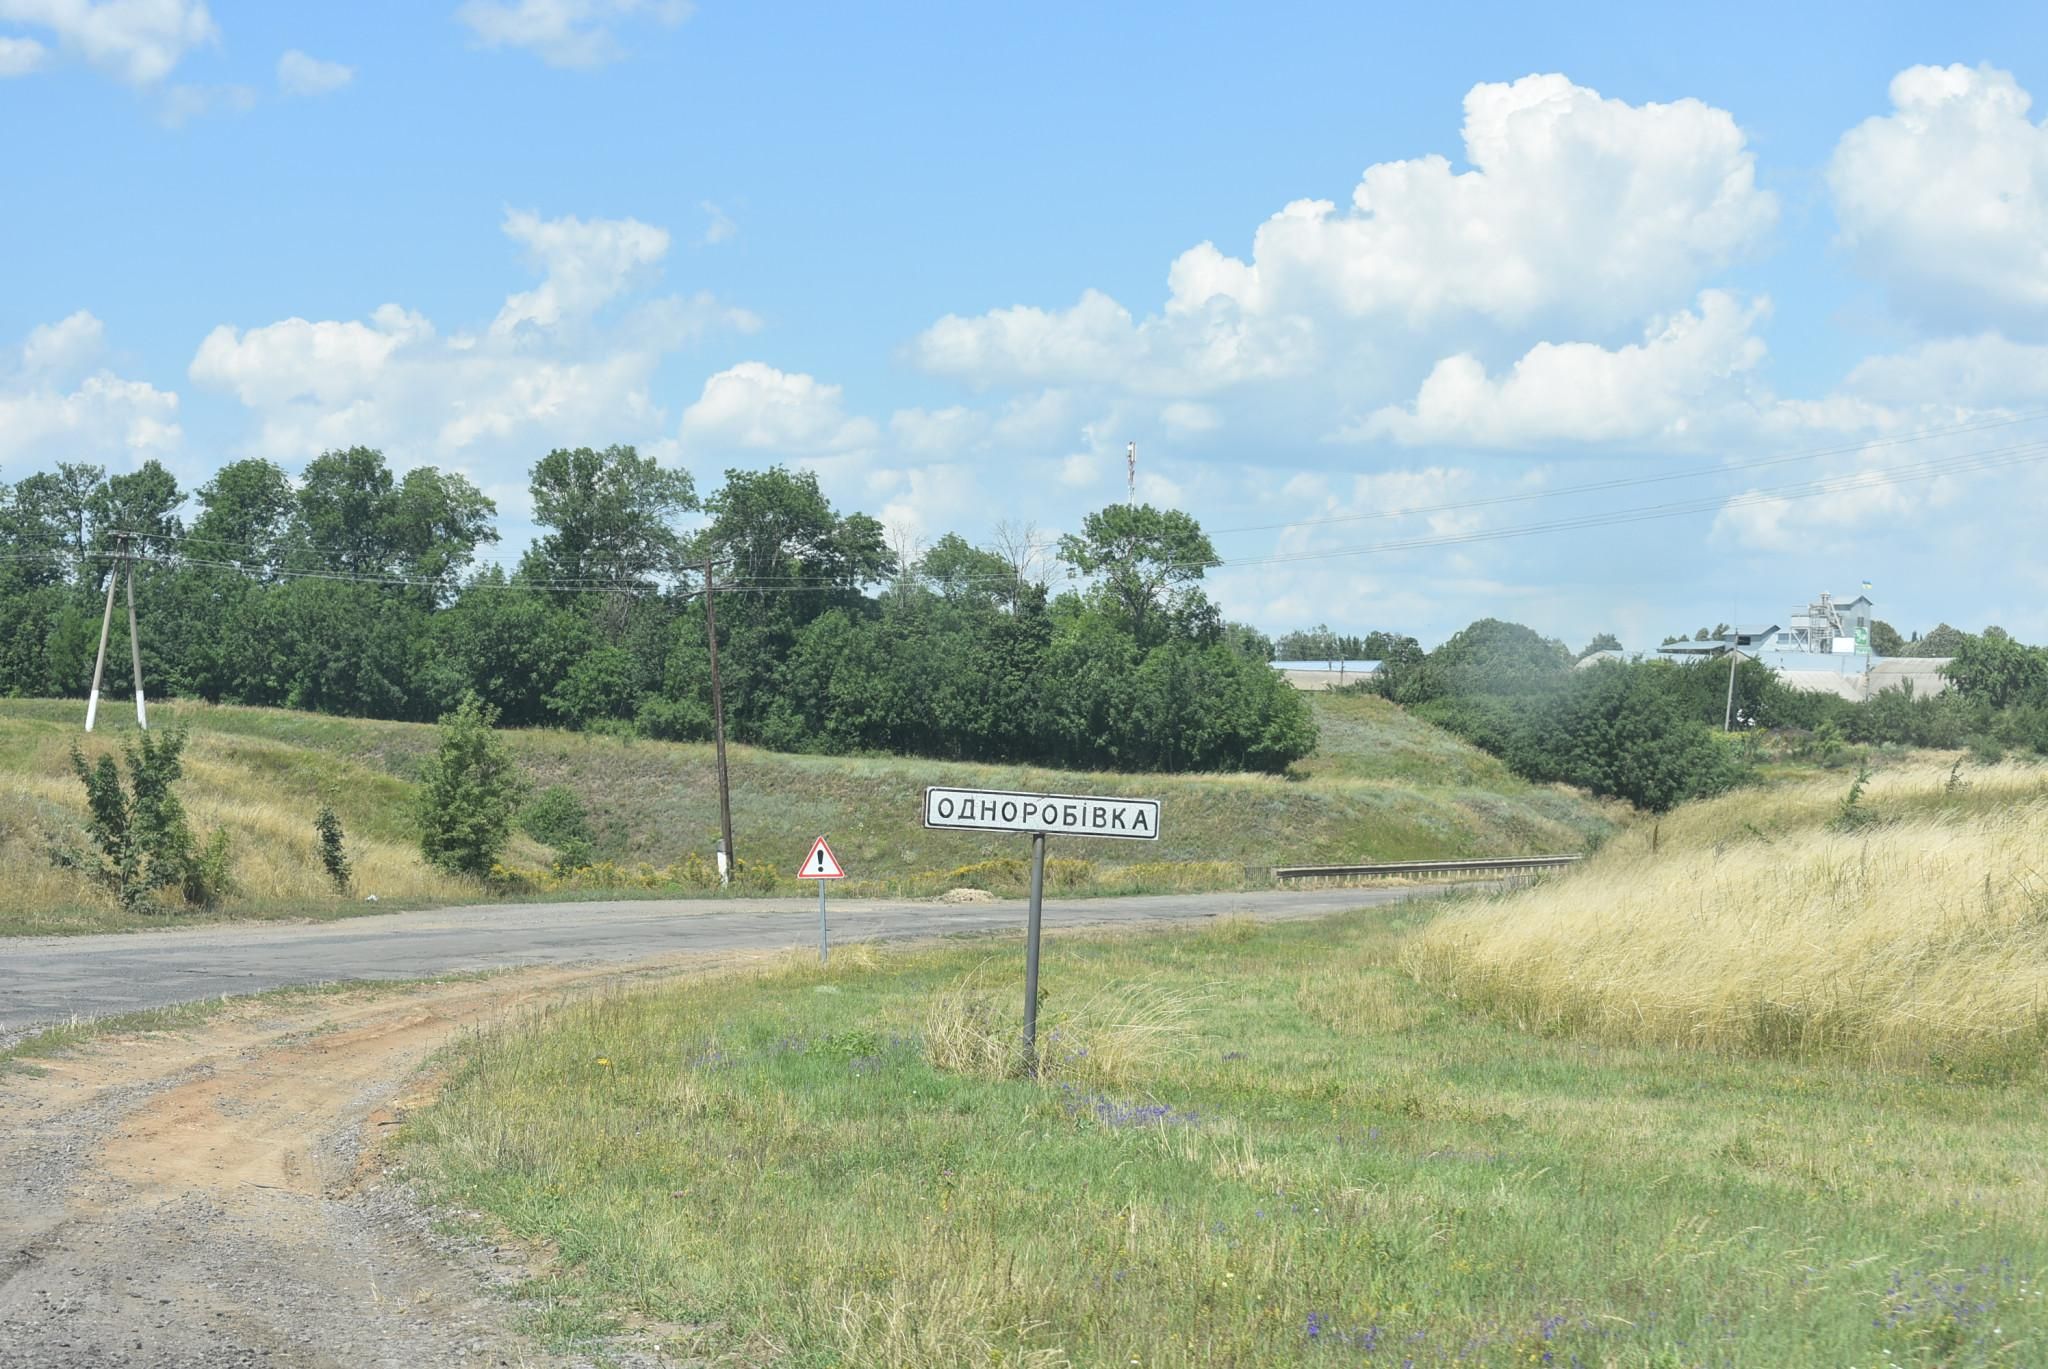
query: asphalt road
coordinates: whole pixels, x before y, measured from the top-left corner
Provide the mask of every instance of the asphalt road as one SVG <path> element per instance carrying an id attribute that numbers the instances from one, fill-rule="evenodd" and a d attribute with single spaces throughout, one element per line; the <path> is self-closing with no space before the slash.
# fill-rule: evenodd
<path id="1" fill-rule="evenodd" d="M 698 900 L 522 904 L 380 914 L 325 923 L 224 925 L 158 932 L 68 937 L 0 939 L 0 1041 L 41 1025 L 291 986 L 340 980 L 404 979 L 511 966 L 623 963 L 674 953 L 778 948 L 817 944 L 816 905 L 806 899 L 752 899 L 727 903 Z M 1196 920 L 1244 910 L 1263 918 L 1306 917 L 1442 892 L 1445 885 L 1416 888 L 1291 890 L 1048 901 L 1044 916 L 1047 928 Z M 1020 901 L 958 905 L 849 899 L 829 905 L 833 943 L 1023 929 L 1026 906 Z"/>

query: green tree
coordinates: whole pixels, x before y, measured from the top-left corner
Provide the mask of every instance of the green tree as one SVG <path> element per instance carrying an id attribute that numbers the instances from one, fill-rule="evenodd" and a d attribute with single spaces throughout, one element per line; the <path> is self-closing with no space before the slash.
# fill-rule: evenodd
<path id="1" fill-rule="evenodd" d="M 1963 646 L 1972 639 L 1970 634 L 1943 622 L 1927 633 L 1917 637 L 1907 645 L 1902 654 L 1917 658 L 1942 658 L 1955 656 Z"/>
<path id="2" fill-rule="evenodd" d="M 937 592 L 947 597 L 979 605 L 1016 602 L 1020 588 L 1013 564 L 1000 555 L 974 547 L 956 533 L 946 533 L 927 551 L 917 566 L 918 571 Z"/>
<path id="3" fill-rule="evenodd" d="M 583 583 L 633 592 L 682 573 L 687 559 L 686 543 L 674 525 L 677 519 L 699 507 L 692 478 L 686 471 L 663 469 L 653 457 L 643 457 L 632 447 L 615 445 L 599 451 L 587 447 L 552 451 L 532 468 L 530 484 L 536 525 L 548 530 L 528 552 L 527 567 L 531 579 Z"/>
<path id="4" fill-rule="evenodd" d="M 1539 781 L 1559 781 L 1589 789 L 1596 795 L 1622 798 L 1642 809 L 1662 813 L 1684 801 L 1723 791 L 1742 779 L 1740 764 L 1704 725 L 1687 717 L 1659 678 L 1670 670 L 1660 663 L 1624 664 L 1609 661 L 1576 673 L 1569 686 L 1540 707 L 1517 729 L 1506 755 L 1516 772 Z"/>
<path id="5" fill-rule="evenodd" d="M 1602 632 L 1595 635 L 1587 645 L 1573 658 L 1576 662 L 1604 651 L 1622 651 L 1622 645 L 1618 637 L 1609 632 Z"/>
<path id="6" fill-rule="evenodd" d="M 293 522 L 294 560 L 303 568 L 332 569 L 360 575 L 389 574 L 396 558 L 387 514 L 394 478 L 380 450 L 356 447 L 323 453 L 307 463 L 297 495 Z"/>
<path id="7" fill-rule="evenodd" d="M 1522 625 L 1489 618 L 1475 622 L 1446 640 L 1418 666 L 1394 673 L 1391 682 L 1401 703 L 1417 703 L 1446 696 L 1506 696 L 1542 694 L 1556 687 L 1569 671 L 1572 656 L 1562 642 L 1547 638 Z"/>
<path id="8" fill-rule="evenodd" d="M 390 548 L 395 555 L 395 569 L 407 577 L 429 582 L 435 598 L 450 594 L 458 577 L 472 564 L 477 546 L 499 540 L 493 523 L 497 505 L 464 476 L 429 466 L 411 469 L 386 500 L 382 515 Z"/>
<path id="9" fill-rule="evenodd" d="M 897 563 L 880 522 L 864 514 L 840 515 L 823 495 L 815 473 L 775 467 L 762 471 L 727 470 L 721 490 L 705 503 L 713 521 L 702 537 L 704 550 L 722 557 L 731 565 L 725 576 L 766 586 L 789 586 L 786 599 L 814 603 L 818 612 L 862 586 L 884 583 L 896 573 Z"/>
<path id="10" fill-rule="evenodd" d="M 637 694 L 635 661 L 629 652 L 614 646 L 599 646 L 577 658 L 547 697 L 549 708 L 577 729 L 630 717 Z"/>
<path id="11" fill-rule="evenodd" d="M 1140 643 L 1152 641 L 1158 620 L 1164 615 L 1186 612 L 1201 595 L 1197 583 L 1218 559 L 1213 546 L 1192 517 L 1178 510 L 1161 510 L 1148 505 L 1114 505 L 1085 516 L 1081 533 L 1062 536 L 1058 556 L 1082 575 L 1097 578 L 1102 592 Z"/>
<path id="12" fill-rule="evenodd" d="M 495 731 L 497 712 L 471 692 L 440 723 L 438 748 L 422 765 L 418 807 L 422 852 L 429 862 L 454 872 L 479 877 L 487 876 L 510 834 L 512 819 L 527 788 L 503 739 Z"/>
<path id="13" fill-rule="evenodd" d="M 249 458 L 224 465 L 196 492 L 201 511 L 193 523 L 186 549 L 201 559 L 227 562 L 271 574 L 282 567 L 296 499 L 289 480 L 282 469 L 268 460 Z"/>
<path id="14" fill-rule="evenodd" d="M 173 551 L 184 530 L 177 511 L 186 500 L 173 475 L 153 458 L 131 473 L 118 475 L 95 486 L 87 501 L 92 530 L 91 550 L 102 557 L 110 550 L 116 533 L 138 534 L 132 548 L 139 552 L 167 553 Z"/>
<path id="15" fill-rule="evenodd" d="M 1895 657 L 1905 655 L 1907 645 L 1901 634 L 1888 622 L 1881 620 L 1872 620 L 1869 636 L 1871 652 L 1884 657 Z"/>
<path id="16" fill-rule="evenodd" d="M 1942 671 L 1964 699 L 1984 702 L 1997 711 L 2010 708 L 2048 693 L 2048 652 L 2021 644 L 2003 632 L 1988 628 L 1984 636 L 1966 639 L 1957 648 L 1952 660 Z"/>

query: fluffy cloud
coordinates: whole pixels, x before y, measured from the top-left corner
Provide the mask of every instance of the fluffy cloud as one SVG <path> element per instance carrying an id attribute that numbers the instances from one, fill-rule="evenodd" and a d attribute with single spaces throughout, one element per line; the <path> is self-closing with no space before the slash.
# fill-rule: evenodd
<path id="1" fill-rule="evenodd" d="M 526 247 L 546 276 L 539 287 L 509 296 L 489 330 L 444 334 L 419 313 L 388 303 L 365 320 L 286 320 L 245 330 L 222 324 L 203 340 L 189 368 L 194 382 L 231 393 L 260 418 L 255 451 L 294 464 L 325 448 L 356 443 L 385 446 L 407 461 L 455 455 L 486 459 L 500 451 L 529 462 L 540 443 L 654 439 L 665 423 L 651 392 L 653 374 L 667 353 L 712 327 L 751 328 L 752 318 L 705 295 L 664 297 L 641 303 L 615 324 L 600 325 L 593 316 L 651 270 L 668 246 L 665 232 L 631 220 L 548 220 L 517 213 L 507 216 L 505 232 Z"/>
<path id="2" fill-rule="evenodd" d="M 1704 414 L 1744 401 L 1743 380 L 1763 358 L 1766 347 L 1751 331 L 1768 306 L 1761 302 L 1746 305 L 1728 292 L 1711 290 L 1700 295 L 1697 313 L 1685 311 L 1650 327 L 1643 342 L 1613 349 L 1582 342 L 1537 344 L 1499 378 L 1490 377 L 1479 359 L 1464 353 L 1438 361 L 1410 406 L 1379 409 L 1352 436 L 1390 437 L 1405 444 L 1458 442 L 1477 446 L 1512 447 L 1562 440 L 1592 442 L 1684 438 Z"/>
<path id="3" fill-rule="evenodd" d="M 1327 200 L 1298 200 L 1258 228 L 1249 260 L 1233 259 L 1206 242 L 1184 252 L 1168 270 L 1169 295 L 1160 314 L 1138 321 L 1116 300 L 1092 289 L 1063 311 L 1021 306 L 941 319 L 915 341 L 914 356 L 926 369 L 983 383 L 1107 382 L 1145 391 L 1186 394 L 1301 373 L 1327 349 L 1331 335 L 1355 336 L 1397 325 L 1422 334 L 1455 327 L 1525 328 L 1556 320 L 1611 330 L 1694 292 L 1702 276 L 1755 246 L 1776 222 L 1776 199 L 1755 185 L 1753 156 L 1731 115 L 1695 100 L 1629 105 L 1553 75 L 1475 86 L 1465 98 L 1465 172 L 1438 155 L 1368 167 L 1346 211 Z"/>
<path id="4" fill-rule="evenodd" d="M 340 63 L 314 58 L 295 48 L 286 52 L 279 58 L 276 75 L 279 86 L 285 93 L 298 96 L 315 96 L 333 92 L 350 84 L 355 74 L 354 68 Z"/>
<path id="5" fill-rule="evenodd" d="M 1778 554 L 1830 545 L 1868 528 L 1925 527 L 1930 513 L 1953 504 L 1963 493 L 1964 477 L 1946 474 L 1916 474 L 1913 468 L 1927 465 L 1928 450 L 1872 447 L 1811 474 L 1813 494 L 1786 489 L 1793 481 L 1748 490 L 1730 499 L 1715 517 L 1712 536 L 1746 547 Z"/>
<path id="6" fill-rule="evenodd" d="M 625 53 L 613 30 L 617 21 L 643 17 L 665 26 L 674 26 L 687 18 L 695 7 L 686 0 L 466 0 L 456 14 L 486 48 L 519 47 L 533 52 L 550 65 L 568 68 L 590 68 L 616 60 Z"/>
<path id="7" fill-rule="evenodd" d="M 40 325 L 32 329 L 21 350 L 21 370 L 33 376 L 61 375 L 81 370 L 99 357 L 104 349 L 104 326 L 98 318 L 87 311 L 81 310 L 54 324 Z"/>
<path id="8" fill-rule="evenodd" d="M 2031 99 L 2010 74 L 1990 67 L 1920 67 L 1900 72 L 1889 86 L 1894 113 L 1867 120 L 1842 137 L 1827 172 L 1844 243 L 1859 267 L 1881 281 L 1902 313 L 1930 326 L 1976 332 L 1988 326 L 2039 337 L 2048 331 L 2048 128 L 2027 119 Z"/>
<path id="9" fill-rule="evenodd" d="M 47 49 L 39 42 L 26 38 L 0 36 L 0 78 L 21 76 L 37 69 L 43 64 L 47 56 Z"/>
<path id="10" fill-rule="evenodd" d="M 530 261 L 545 274 L 542 283 L 533 290 L 510 295 L 491 327 L 494 334 L 510 335 L 529 322 L 543 329 L 556 327 L 566 316 L 589 315 L 644 277 L 666 254 L 671 243 L 668 231 L 632 219 L 587 221 L 571 216 L 546 221 L 529 211 L 511 211 L 506 215 L 503 232 L 526 248 Z"/>
<path id="11" fill-rule="evenodd" d="M 149 87 L 161 82 L 191 49 L 217 41 L 220 34 L 202 0 L 35 0 L 0 0 L 0 22 L 11 22 L 47 32 L 61 48 L 133 87 Z M 8 39 L 6 51 L 0 51 L 0 72 L 4 72 L 12 51 L 14 61 L 40 62 L 42 46 L 32 40 Z"/>
<path id="12" fill-rule="evenodd" d="M 1995 333 L 1935 340 L 1897 354 L 1869 358 L 1855 366 L 1843 384 L 1846 392 L 1889 405 L 1967 406 L 1984 408 L 2037 404 L 2048 397 L 2048 345 L 2017 343 Z"/>
<path id="13" fill-rule="evenodd" d="M 748 361 L 713 375 L 705 383 L 700 398 L 684 412 L 680 433 L 686 445 L 699 448 L 769 450 L 794 456 L 843 452 L 873 446 L 880 434 L 872 419 L 847 417 L 842 406 L 842 389 L 801 373 L 788 373 L 761 362 Z"/>
<path id="14" fill-rule="evenodd" d="M 125 459 L 132 463 L 172 453 L 180 443 L 179 397 L 146 382 L 121 378 L 100 363 L 104 346 L 104 328 L 97 318 L 83 310 L 59 322 L 34 328 L 20 349 L 16 364 L 0 372 L 0 464 L 39 463 L 57 459 L 99 461 Z"/>

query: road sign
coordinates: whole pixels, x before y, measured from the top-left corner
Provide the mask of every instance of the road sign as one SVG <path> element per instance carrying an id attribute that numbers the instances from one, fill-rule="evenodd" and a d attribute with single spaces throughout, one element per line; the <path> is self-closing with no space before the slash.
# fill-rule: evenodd
<path id="1" fill-rule="evenodd" d="M 1149 840 L 1158 840 L 1160 807 L 1158 800 L 1007 791 L 970 790 L 934 786 L 925 789 L 923 825 L 930 828 L 1007 831 L 1023 833 Z"/>
<path id="2" fill-rule="evenodd" d="M 845 872 L 830 849 L 824 837 L 820 836 L 815 842 L 798 873 L 797 878 L 825 880 L 846 878 Z"/>

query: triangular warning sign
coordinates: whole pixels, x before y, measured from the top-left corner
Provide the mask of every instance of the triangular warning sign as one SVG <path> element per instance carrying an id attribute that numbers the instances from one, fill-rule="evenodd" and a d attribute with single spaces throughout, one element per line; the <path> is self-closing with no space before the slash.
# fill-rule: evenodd
<path id="1" fill-rule="evenodd" d="M 824 839 L 821 835 L 815 842 L 796 875 L 800 878 L 811 879 L 841 879 L 847 876 Z"/>

